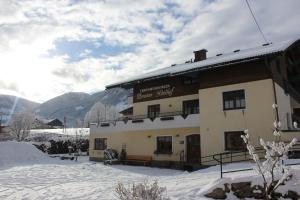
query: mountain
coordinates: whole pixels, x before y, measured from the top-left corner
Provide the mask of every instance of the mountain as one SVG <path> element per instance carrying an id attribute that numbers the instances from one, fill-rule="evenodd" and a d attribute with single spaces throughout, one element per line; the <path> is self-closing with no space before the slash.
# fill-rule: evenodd
<path id="1" fill-rule="evenodd" d="M 47 101 L 38 106 L 35 111 L 37 114 L 45 118 L 49 118 L 53 117 L 57 118 L 58 114 L 61 113 L 61 114 L 68 113 L 73 110 L 83 101 L 87 100 L 90 96 L 90 95 L 86 93 L 72 92 L 71 93 L 67 93 L 60 96 L 58 96 Z"/>
<path id="2" fill-rule="evenodd" d="M 112 89 L 103 91 L 92 94 L 90 94 L 79 92 L 72 92 L 61 95 L 51 99 L 41 104 L 37 103 L 21 98 L 13 96 L 7 95 L 0 95 L 0 119 L 6 123 L 12 109 L 14 113 L 30 110 L 35 112 L 35 114 L 41 118 L 47 119 L 51 119 L 58 118 L 63 122 L 66 116 L 67 127 L 74 127 L 77 119 L 83 121 L 86 113 L 88 112 L 95 103 L 99 101 L 103 104 L 107 106 L 115 106 L 117 110 L 121 110 L 127 106 L 127 99 L 129 92 L 126 90 L 118 88 L 114 88 Z M 15 103 L 15 110 L 13 108 Z"/>
<path id="3" fill-rule="evenodd" d="M 66 116 L 67 127 L 74 127 L 77 119 L 83 121 L 85 115 L 95 103 L 99 101 L 104 104 L 108 106 L 115 106 L 119 111 L 127 106 L 127 99 L 129 92 L 126 90 L 118 88 L 107 90 L 99 92 L 92 94 L 73 92 L 64 94 L 49 100 L 43 103 L 36 108 L 35 111 L 37 115 L 43 118 L 57 118 L 63 121 Z"/>
<path id="4" fill-rule="evenodd" d="M 4 95 L 0 94 L 0 114 L 4 123 L 7 122 L 8 119 L 10 114 L 13 113 L 21 112 L 29 110 L 31 111 L 37 108 L 40 104 L 26 99 L 14 96 L 8 95 Z"/>

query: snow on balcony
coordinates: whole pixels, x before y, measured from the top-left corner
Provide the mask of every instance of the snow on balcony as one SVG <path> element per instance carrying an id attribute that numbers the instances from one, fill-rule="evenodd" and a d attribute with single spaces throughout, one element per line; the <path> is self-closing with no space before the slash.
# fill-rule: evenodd
<path id="1" fill-rule="evenodd" d="M 128 120 L 127 123 L 124 121 L 109 122 L 98 124 L 91 124 L 90 127 L 90 134 L 101 133 L 124 132 L 128 131 L 149 130 L 161 129 L 172 128 L 198 127 L 199 127 L 200 120 L 199 119 L 200 115 L 198 114 L 190 114 L 184 118 L 183 116 L 179 115 L 168 117 L 161 117 L 155 118 L 152 122 L 152 120 L 148 118 L 142 119 Z"/>

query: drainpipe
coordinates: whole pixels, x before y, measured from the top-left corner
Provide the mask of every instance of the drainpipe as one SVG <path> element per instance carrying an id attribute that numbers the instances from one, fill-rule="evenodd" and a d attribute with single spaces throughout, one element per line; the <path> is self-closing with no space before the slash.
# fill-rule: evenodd
<path id="1" fill-rule="evenodd" d="M 273 91 L 274 95 L 274 102 L 277 106 L 278 105 L 277 102 L 277 97 L 275 83 L 274 79 L 272 78 Z M 275 108 L 276 114 L 276 120 L 278 123 L 279 119 L 279 114 L 278 107 Z"/>
<path id="2" fill-rule="evenodd" d="M 265 61 L 266 66 L 270 67 L 269 68 L 269 71 L 271 75 L 272 81 L 273 92 L 274 98 L 274 102 L 277 106 L 278 104 L 277 98 L 276 87 L 273 74 L 271 70 L 271 66 L 267 57 L 266 56 Z M 279 121 L 279 114 L 278 107 L 276 107 L 275 110 L 276 113 L 275 118 L 276 116 L 276 121 Z"/>

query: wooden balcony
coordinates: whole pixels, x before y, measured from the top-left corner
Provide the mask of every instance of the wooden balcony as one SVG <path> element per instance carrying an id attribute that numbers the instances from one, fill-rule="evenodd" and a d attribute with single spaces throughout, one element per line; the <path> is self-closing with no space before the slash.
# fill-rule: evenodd
<path id="1" fill-rule="evenodd" d="M 114 121 L 105 121 L 98 123 L 100 124 L 94 123 L 90 123 L 90 129 L 91 133 L 99 133 L 120 132 L 131 131 L 146 130 L 150 130 L 170 128 L 178 128 L 195 127 L 199 127 L 200 121 L 200 114 L 185 114 L 179 110 L 178 112 L 162 113 L 158 116 L 154 118 L 150 118 L 146 115 L 142 115 L 129 117 L 124 117 Z"/>

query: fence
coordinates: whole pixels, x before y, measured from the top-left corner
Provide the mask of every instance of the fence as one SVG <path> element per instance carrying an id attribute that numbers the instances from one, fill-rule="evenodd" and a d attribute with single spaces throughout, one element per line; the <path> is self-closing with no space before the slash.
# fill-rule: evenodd
<path id="1" fill-rule="evenodd" d="M 223 178 L 223 174 L 230 173 L 245 171 L 253 170 L 253 168 L 247 168 L 231 170 L 224 171 L 223 167 L 225 163 L 226 164 L 237 162 L 246 161 L 251 161 L 252 159 L 249 154 L 248 151 L 240 151 L 236 152 L 227 152 L 211 155 L 213 156 L 207 156 L 205 157 L 210 157 L 220 165 L 220 174 L 221 178 Z M 290 149 L 289 154 L 290 155 L 292 156 L 294 152 L 300 152 L 300 144 L 296 144 L 293 148 Z M 261 159 L 264 159 L 265 150 L 263 149 L 258 149 L 257 147 L 256 152 Z M 287 166 L 296 165 L 300 165 L 300 161 L 299 163 L 285 164 Z"/>

